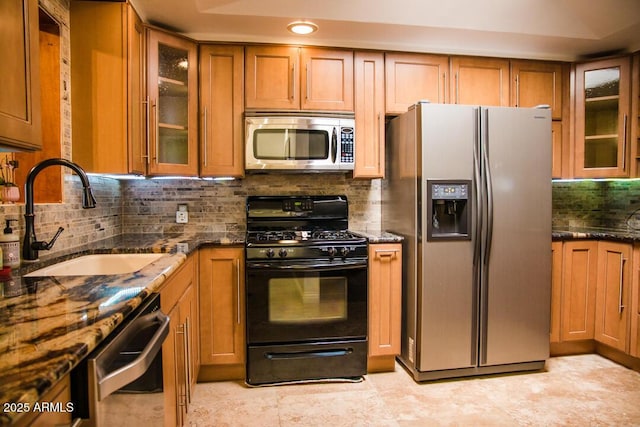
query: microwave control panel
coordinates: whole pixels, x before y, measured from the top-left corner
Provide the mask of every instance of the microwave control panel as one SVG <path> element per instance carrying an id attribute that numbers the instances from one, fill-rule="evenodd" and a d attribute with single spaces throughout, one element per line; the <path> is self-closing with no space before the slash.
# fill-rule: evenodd
<path id="1" fill-rule="evenodd" d="M 340 163 L 354 163 L 354 127 L 340 127 L 341 156 Z"/>

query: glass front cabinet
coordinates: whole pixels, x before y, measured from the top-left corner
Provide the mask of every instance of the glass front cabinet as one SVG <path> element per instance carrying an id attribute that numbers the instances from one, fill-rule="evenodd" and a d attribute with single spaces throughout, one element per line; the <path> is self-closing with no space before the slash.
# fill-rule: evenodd
<path id="1" fill-rule="evenodd" d="M 194 42 L 159 31 L 150 29 L 148 35 L 148 93 L 149 97 L 148 128 L 148 149 L 150 157 L 149 175 L 198 176 L 197 118 L 197 47 Z"/>
<path id="2" fill-rule="evenodd" d="M 577 65 L 575 78 L 576 84 L 575 149 L 575 176 L 581 178 L 628 177 L 630 165 L 629 157 L 630 147 L 629 139 L 630 79 L 630 58 L 616 58 Z"/>

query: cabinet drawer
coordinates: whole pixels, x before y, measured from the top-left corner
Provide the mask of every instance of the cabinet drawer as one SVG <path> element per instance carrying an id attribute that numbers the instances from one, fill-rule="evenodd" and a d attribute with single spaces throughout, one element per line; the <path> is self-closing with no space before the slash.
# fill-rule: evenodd
<path id="1" fill-rule="evenodd" d="M 193 257 L 188 257 L 184 264 L 174 273 L 167 279 L 161 290 L 161 307 L 164 313 L 169 313 L 177 303 L 187 287 L 187 286 L 193 279 L 194 268 Z"/>

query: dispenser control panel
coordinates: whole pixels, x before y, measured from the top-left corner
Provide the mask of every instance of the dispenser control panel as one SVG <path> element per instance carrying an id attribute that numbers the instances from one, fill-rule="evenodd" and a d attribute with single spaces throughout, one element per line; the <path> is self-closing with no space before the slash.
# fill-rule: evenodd
<path id="1" fill-rule="evenodd" d="M 431 189 L 432 193 L 431 195 L 432 199 L 464 200 L 468 199 L 468 184 L 433 184 Z"/>

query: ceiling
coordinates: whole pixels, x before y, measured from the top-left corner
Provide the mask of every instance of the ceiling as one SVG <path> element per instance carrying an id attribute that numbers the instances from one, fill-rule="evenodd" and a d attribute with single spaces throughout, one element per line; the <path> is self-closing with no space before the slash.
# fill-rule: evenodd
<path id="1" fill-rule="evenodd" d="M 130 0 L 145 22 L 167 28 L 200 41 L 215 41 L 283 43 L 391 50 L 574 61 L 585 58 L 640 50 L 640 0 L 337 0 Z M 311 20 L 319 25 L 319 30 L 310 36 L 293 36 L 286 31 L 287 23 L 301 19 Z"/>

